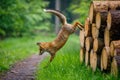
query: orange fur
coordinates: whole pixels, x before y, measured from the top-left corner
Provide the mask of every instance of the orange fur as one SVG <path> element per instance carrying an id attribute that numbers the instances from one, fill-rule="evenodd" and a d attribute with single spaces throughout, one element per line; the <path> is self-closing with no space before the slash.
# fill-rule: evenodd
<path id="1" fill-rule="evenodd" d="M 57 36 L 55 40 L 51 42 L 44 42 L 36 43 L 39 45 L 40 49 L 40 54 L 42 54 L 46 51 L 50 53 L 51 56 L 50 61 L 51 62 L 54 58 L 57 51 L 62 48 L 68 39 L 69 36 L 74 32 L 75 32 L 77 26 L 78 27 L 81 29 L 84 27 L 78 22 L 74 22 L 76 23 L 72 25 L 67 23 L 66 18 L 64 15 L 57 11 L 53 10 L 46 10 L 46 12 L 49 12 L 54 14 L 58 16 L 62 24 L 62 27 Z"/>

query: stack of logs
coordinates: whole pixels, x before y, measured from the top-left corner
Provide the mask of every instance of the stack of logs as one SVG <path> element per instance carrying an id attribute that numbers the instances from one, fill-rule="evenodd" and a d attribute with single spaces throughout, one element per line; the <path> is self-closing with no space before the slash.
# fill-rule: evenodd
<path id="1" fill-rule="evenodd" d="M 80 55 L 80 61 L 82 64 L 84 61 L 86 66 L 88 66 L 89 64 L 93 71 L 97 71 L 96 70 L 97 67 L 101 69 L 101 71 L 108 71 L 112 73 L 113 75 L 118 76 L 120 73 L 120 39 L 120 1 L 95 1 L 91 2 L 89 13 L 89 17 L 85 20 L 84 29 L 83 28 L 80 32 L 80 42 L 81 46 Z"/>

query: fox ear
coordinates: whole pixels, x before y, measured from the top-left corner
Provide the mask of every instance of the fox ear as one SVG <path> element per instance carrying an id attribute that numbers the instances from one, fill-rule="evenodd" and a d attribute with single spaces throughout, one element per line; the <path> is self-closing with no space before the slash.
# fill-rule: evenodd
<path id="1" fill-rule="evenodd" d="M 38 42 L 37 41 L 37 45 L 40 45 L 42 43 Z"/>

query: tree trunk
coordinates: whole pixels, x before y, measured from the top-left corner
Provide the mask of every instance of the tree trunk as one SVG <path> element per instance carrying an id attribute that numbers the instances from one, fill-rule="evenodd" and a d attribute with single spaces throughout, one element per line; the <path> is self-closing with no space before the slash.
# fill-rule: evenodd
<path id="1" fill-rule="evenodd" d="M 90 22 L 91 24 L 95 22 L 95 17 L 97 12 L 106 12 L 110 10 L 120 10 L 120 4 L 119 6 L 120 2 L 120 1 L 92 1 L 91 5 L 90 6 L 89 14 Z"/>
<path id="2" fill-rule="evenodd" d="M 117 50 L 119 50 L 120 46 L 120 40 L 116 40 L 118 41 L 112 41 L 110 44 L 110 54 L 112 57 L 115 56 L 116 51 Z M 116 49 L 116 50 L 115 50 L 115 49 Z"/>
<path id="3" fill-rule="evenodd" d="M 85 47 L 88 52 L 92 47 L 93 45 L 93 41 L 92 37 L 87 37 L 85 40 Z"/>
<path id="4" fill-rule="evenodd" d="M 93 39 L 98 38 L 99 34 L 99 30 L 96 28 L 96 24 L 93 23 L 92 26 L 92 35 Z"/>
<path id="5" fill-rule="evenodd" d="M 84 27 L 85 31 L 85 37 L 87 37 L 91 36 L 91 27 L 89 18 L 88 17 L 85 21 L 85 29 Z"/>
<path id="6" fill-rule="evenodd" d="M 59 30 L 60 21 L 59 20 L 57 16 L 55 16 L 55 33 L 58 34 Z M 55 9 L 60 11 L 60 0 L 56 0 L 55 5 Z"/>
<path id="7" fill-rule="evenodd" d="M 80 31 L 80 44 L 83 49 L 84 47 L 85 35 L 84 34 L 84 29 Z"/>

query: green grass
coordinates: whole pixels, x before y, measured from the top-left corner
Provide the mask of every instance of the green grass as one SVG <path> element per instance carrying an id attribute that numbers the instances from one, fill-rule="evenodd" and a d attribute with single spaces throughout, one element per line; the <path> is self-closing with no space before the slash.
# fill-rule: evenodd
<path id="1" fill-rule="evenodd" d="M 116 78 L 109 74 L 102 73 L 98 68 L 96 72 L 93 72 L 90 67 L 86 67 L 84 64 L 80 64 L 79 57 L 79 52 L 80 48 L 79 43 L 80 45 L 79 41 L 79 37 L 74 35 L 72 35 L 69 39 L 65 46 L 59 51 L 58 52 L 55 58 L 51 64 L 46 68 L 42 68 L 45 66 L 46 66 L 47 62 L 49 61 L 49 57 L 46 58 L 38 67 L 38 69 L 36 75 L 36 79 L 39 80 L 116 80 Z"/>
<path id="2" fill-rule="evenodd" d="M 8 38 L 4 40 L 0 41 L 0 73 L 1 73 L 9 69 L 10 69 L 11 65 L 12 65 L 18 61 L 21 60 L 25 59 L 27 57 L 32 55 L 33 54 L 38 53 L 38 46 L 36 44 L 37 42 L 42 41 L 52 40 L 53 38 L 54 37 L 49 37 L 49 36 L 50 35 L 44 34 L 41 35 L 41 33 L 39 37 L 39 35 L 37 36 L 31 36 L 19 38 Z M 49 39 L 46 37 L 44 36 L 48 36 L 48 37 L 50 38 Z"/>
<path id="3" fill-rule="evenodd" d="M 79 57 L 79 52 L 80 48 L 79 37 L 74 35 L 71 35 L 69 39 L 64 47 L 59 51 L 58 51 L 56 56 L 53 61 L 47 68 L 43 68 L 47 63 L 49 61 L 49 57 L 44 59 L 40 65 L 39 64 L 38 69 L 36 73 L 36 80 L 117 80 L 114 77 L 109 74 L 102 73 L 99 69 L 95 72 L 96 73 L 92 72 L 91 68 L 87 67 L 86 68 L 84 64 L 80 64 Z M 33 36 L 18 38 L 10 38 L 0 41 L 0 73 L 4 72 L 5 71 L 10 69 L 11 65 L 12 65 L 17 62 L 17 61 L 22 60 L 31 55 L 34 54 L 38 53 L 38 48 L 36 44 L 36 42 L 41 41 L 52 41 L 55 37 L 55 35 L 41 34 L 37 36 Z"/>

